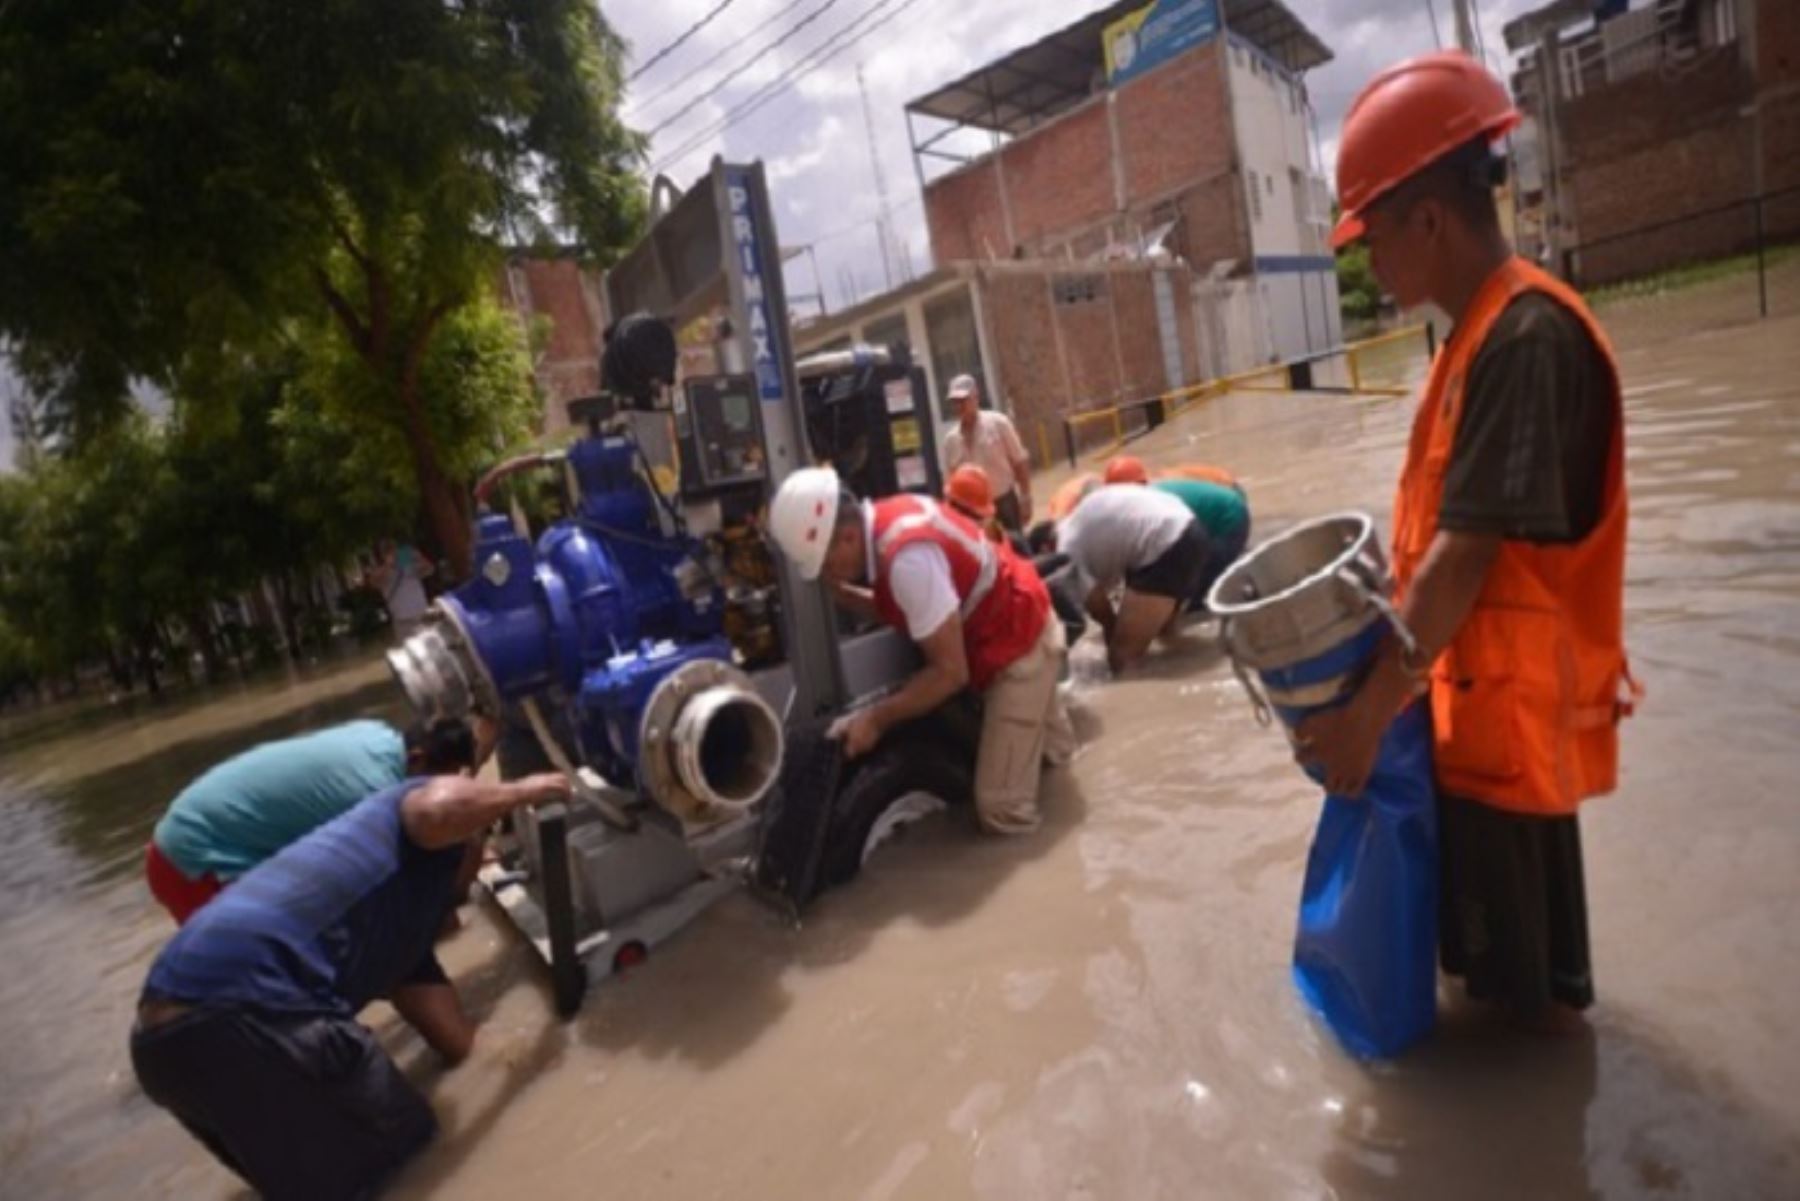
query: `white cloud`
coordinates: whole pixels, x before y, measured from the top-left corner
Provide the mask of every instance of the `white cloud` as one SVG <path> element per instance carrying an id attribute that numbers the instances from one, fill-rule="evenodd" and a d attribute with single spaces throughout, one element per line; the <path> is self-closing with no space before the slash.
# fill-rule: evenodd
<path id="1" fill-rule="evenodd" d="M 883 0 L 836 0 L 812 24 L 653 139 L 652 160 L 660 161 L 695 142 L 663 169 L 682 185 L 699 176 L 715 153 L 736 160 L 766 160 L 783 243 L 815 243 L 822 285 L 835 308 L 848 302 L 846 278 L 864 295 L 882 287 L 882 267 L 874 223 L 878 209 L 856 73 L 861 65 L 894 229 L 921 271 L 930 260 L 904 112 L 906 102 L 1102 7 L 1100 0 L 913 0 L 897 18 L 844 53 L 837 54 L 731 128 L 700 136 L 725 115 Z M 1364 81 L 1384 65 L 1433 48 L 1432 24 L 1424 0 L 1288 0 L 1289 7 L 1335 52 L 1336 60 L 1308 75 L 1327 170 L 1334 161 L 1341 114 Z M 794 0 L 735 0 L 716 20 L 633 85 L 626 119 L 641 129 L 663 120 L 826 0 L 804 0 L 776 18 Z M 718 0 L 608 0 L 603 11 L 632 46 L 634 62 L 642 62 L 715 7 Z M 1499 70 L 1505 55 L 1499 27 L 1542 0 L 1486 0 L 1478 6 L 1492 66 Z M 1443 38 L 1453 37 L 1452 0 L 1432 0 Z M 795 265 L 797 290 L 811 291 L 810 267 Z M 888 0 L 873 21 L 910 0 Z M 717 54 L 718 64 L 697 70 Z"/>

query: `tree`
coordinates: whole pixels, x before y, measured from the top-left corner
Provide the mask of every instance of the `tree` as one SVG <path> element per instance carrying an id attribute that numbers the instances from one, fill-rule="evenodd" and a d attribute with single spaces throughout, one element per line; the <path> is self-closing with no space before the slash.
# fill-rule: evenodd
<path id="1" fill-rule="evenodd" d="M 494 287 L 504 246 L 561 241 L 604 263 L 630 245 L 642 222 L 641 139 L 618 121 L 620 43 L 589 0 L 321 0 L 307 5 L 270 0 L 14 0 L 0 11 L 0 245 L 0 336 L 17 342 L 21 365 L 77 443 L 121 416 L 126 380 L 139 376 L 180 397 L 188 373 L 209 374 L 214 357 L 257 354 L 282 330 L 329 321 L 360 371 L 359 418 L 405 454 L 420 506 L 443 551 L 464 570 L 469 550 L 468 466 L 440 442 L 455 391 L 425 386 L 432 349 L 458 314 Z"/>
<path id="2" fill-rule="evenodd" d="M 1355 322 L 1373 321 L 1378 314 L 1380 302 L 1380 289 L 1371 267 L 1369 251 L 1365 243 L 1359 241 L 1339 252 L 1336 258 L 1336 267 L 1339 285 L 1341 312 L 1346 319 Z"/>

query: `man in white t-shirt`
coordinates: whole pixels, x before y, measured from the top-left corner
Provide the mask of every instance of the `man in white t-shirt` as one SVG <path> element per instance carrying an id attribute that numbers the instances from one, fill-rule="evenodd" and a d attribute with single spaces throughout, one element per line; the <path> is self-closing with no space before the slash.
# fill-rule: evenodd
<path id="1" fill-rule="evenodd" d="M 993 833 L 1026 833 L 1039 825 L 1037 792 L 1044 761 L 1064 762 L 1073 751 L 1074 734 L 1056 684 L 1068 654 L 1061 623 L 1053 619 L 1046 587 L 1031 564 L 935 500 L 908 494 L 866 504 L 841 488 L 834 470 L 808 467 L 788 475 L 770 507 L 770 530 L 803 579 L 825 578 L 840 604 L 899 628 L 917 644 L 925 662 L 898 691 L 846 717 L 837 732 L 850 759 L 872 750 L 889 729 L 930 712 L 966 687 L 983 696 L 983 717 L 974 784 L 976 808 L 983 828 Z"/>
<path id="2" fill-rule="evenodd" d="M 1068 555 L 1076 589 L 1085 594 L 1087 612 L 1100 624 L 1106 637 L 1109 665 L 1116 674 L 1142 657 L 1158 634 L 1170 627 L 1198 586 L 1207 565 L 1209 550 L 1208 536 L 1187 506 L 1174 496 L 1137 485 L 1112 483 L 1090 492 L 1054 532 L 1054 550 Z M 1123 598 L 1115 611 L 1110 593 L 1123 583 Z"/>
<path id="3" fill-rule="evenodd" d="M 1006 415 L 982 408 L 979 386 L 972 376 L 965 374 L 953 378 L 948 394 L 958 407 L 958 422 L 945 437 L 943 452 L 945 477 L 967 462 L 976 465 L 987 474 L 994 494 L 996 515 L 1002 526 L 1011 532 L 1022 532 L 1032 515 L 1030 463 L 1013 422 Z"/>

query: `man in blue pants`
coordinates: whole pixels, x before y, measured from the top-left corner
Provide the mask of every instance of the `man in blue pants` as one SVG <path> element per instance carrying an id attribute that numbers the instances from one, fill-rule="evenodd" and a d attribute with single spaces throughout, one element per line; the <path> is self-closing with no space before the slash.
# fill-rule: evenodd
<path id="1" fill-rule="evenodd" d="M 494 821 L 520 807 L 568 798 L 569 784 L 560 774 L 547 774 L 496 785 L 457 775 L 408 780 L 381 791 L 262 862 L 194 914 L 159 954 L 146 978 L 131 1039 L 133 1066 L 146 1095 L 173 1115 L 220 1160 L 271 1201 L 337 1201 L 372 1197 L 401 1165 L 433 1138 L 437 1126 L 430 1108 L 355 1015 L 372 1000 L 386 997 L 449 1063 L 460 1062 L 471 1050 L 475 1032 L 432 949 L 452 899 L 465 844 Z"/>

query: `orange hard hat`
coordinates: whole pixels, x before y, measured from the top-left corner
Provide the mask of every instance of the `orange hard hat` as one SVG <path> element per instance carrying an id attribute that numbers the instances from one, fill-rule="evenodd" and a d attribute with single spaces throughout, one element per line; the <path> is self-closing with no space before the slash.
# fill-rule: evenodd
<path id="1" fill-rule="evenodd" d="M 945 495 L 947 500 L 984 520 L 993 518 L 996 510 L 990 478 L 982 468 L 973 464 L 965 464 L 952 471 L 946 486 Z"/>
<path id="2" fill-rule="evenodd" d="M 1127 455 L 1119 455 L 1110 460 L 1105 469 L 1104 477 L 1106 484 L 1131 483 L 1142 484 L 1149 482 L 1149 474 L 1145 464 L 1138 457 Z"/>
<path id="3" fill-rule="evenodd" d="M 1367 208 L 1403 181 L 1459 147 L 1481 136 L 1495 141 L 1516 126 L 1521 118 L 1502 82 L 1472 58 L 1458 51 L 1441 51 L 1406 60 L 1378 74 L 1354 99 L 1344 120 L 1336 165 L 1337 192 L 1342 215 L 1331 236 L 1334 250 L 1362 236 Z"/>

